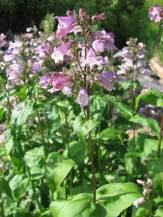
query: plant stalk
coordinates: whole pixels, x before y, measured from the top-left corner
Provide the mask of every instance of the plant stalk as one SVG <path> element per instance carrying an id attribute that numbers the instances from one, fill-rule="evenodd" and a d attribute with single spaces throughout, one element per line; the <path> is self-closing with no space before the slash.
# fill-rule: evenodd
<path id="1" fill-rule="evenodd" d="M 96 171 L 95 167 L 94 154 L 94 150 L 93 145 L 91 132 L 89 132 L 88 137 L 89 151 L 89 155 L 91 166 L 92 173 L 92 177 L 93 195 L 92 201 L 95 203 L 96 203 Z M 89 105 L 87 108 L 87 118 L 89 121 L 90 117 L 90 114 Z"/>
<path id="2" fill-rule="evenodd" d="M 96 203 L 96 173 L 94 161 L 94 153 L 92 141 L 91 131 L 89 134 L 89 144 L 90 158 L 91 163 L 92 177 L 93 191 L 93 202 Z"/>
<path id="3" fill-rule="evenodd" d="M 157 157 L 160 158 L 161 156 L 161 146 L 163 134 L 163 114 L 161 114 L 160 128 L 160 133 L 159 137 L 158 144 Z"/>

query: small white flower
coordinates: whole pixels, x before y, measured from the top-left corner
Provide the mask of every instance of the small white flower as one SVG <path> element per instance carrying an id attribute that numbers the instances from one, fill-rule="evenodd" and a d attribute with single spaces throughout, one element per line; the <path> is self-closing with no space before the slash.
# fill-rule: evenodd
<path id="1" fill-rule="evenodd" d="M 137 207 L 145 202 L 145 201 L 144 197 L 143 197 L 136 199 L 133 203 L 133 205 L 137 208 L 139 208 Z"/>

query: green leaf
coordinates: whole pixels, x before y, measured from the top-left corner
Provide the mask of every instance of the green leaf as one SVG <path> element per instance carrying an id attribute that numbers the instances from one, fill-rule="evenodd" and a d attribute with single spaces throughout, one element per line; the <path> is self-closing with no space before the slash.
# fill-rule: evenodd
<path id="1" fill-rule="evenodd" d="M 95 204 L 92 202 L 92 198 L 91 194 L 85 194 L 87 195 L 81 194 L 76 196 L 72 199 L 67 201 L 60 201 L 52 202 L 50 206 L 50 208 L 51 212 L 54 217 L 106 217 L 106 212 L 104 208 L 100 205 L 99 204 Z"/>
<path id="2" fill-rule="evenodd" d="M 77 163 L 83 163 L 84 161 L 85 156 L 86 148 L 85 144 L 79 141 L 71 141 L 73 142 L 69 143 L 69 150 L 71 159 L 72 159 Z"/>
<path id="3" fill-rule="evenodd" d="M 160 91 L 156 90 L 148 89 L 147 90 L 142 92 L 141 94 L 137 96 L 135 102 L 135 106 L 136 110 L 138 109 L 139 105 L 139 104 L 141 100 L 148 104 L 152 104 L 153 105 L 162 107 L 163 105 L 163 95 Z"/>
<path id="4" fill-rule="evenodd" d="M 90 97 L 91 113 L 95 113 L 99 112 L 101 113 L 103 112 L 105 108 L 108 103 L 108 97 L 106 95 L 102 95 L 98 96 L 100 95 L 94 95 L 96 96 L 92 96 Z"/>
<path id="5" fill-rule="evenodd" d="M 16 93 L 16 97 L 17 95 L 20 99 L 21 100 L 23 101 L 24 100 L 27 98 L 27 90 L 26 86 L 22 86 L 17 89 L 15 95 Z"/>
<path id="6" fill-rule="evenodd" d="M 58 153 L 51 153 L 48 157 L 47 161 L 46 162 L 46 174 L 48 181 L 48 183 L 51 189 L 53 190 L 60 186 L 68 174 L 75 165 L 74 161 L 70 159 L 63 159 L 63 157 L 58 156 Z"/>
<path id="7" fill-rule="evenodd" d="M 141 115 L 136 115 L 130 119 L 131 122 L 141 125 L 141 126 L 150 128 L 155 135 L 159 136 L 160 128 L 156 120 L 155 120 L 151 118 L 147 118 Z"/>
<path id="8" fill-rule="evenodd" d="M 99 203 L 103 205 L 107 211 L 107 217 L 118 217 L 122 211 L 123 211 L 132 205 L 134 201 L 142 196 L 137 185 L 133 183 L 115 183 L 111 184 L 105 185 L 97 189 L 97 200 L 99 200 Z"/>
<path id="9" fill-rule="evenodd" d="M 11 179 L 9 184 L 14 196 L 16 199 L 21 198 L 24 194 L 25 196 L 26 191 L 27 193 L 31 187 L 29 177 L 25 177 L 22 175 L 16 175 Z"/>
<path id="10" fill-rule="evenodd" d="M 85 123 L 83 125 L 81 131 L 82 129 L 82 134 L 84 135 L 88 135 L 92 130 L 96 129 L 96 128 L 98 124 L 98 122 L 93 119 L 92 119 L 85 121 Z"/>
<path id="11" fill-rule="evenodd" d="M 148 171 L 150 176 L 155 176 L 156 172 L 157 173 L 163 172 L 163 166 L 162 168 L 163 162 L 163 158 L 158 158 L 160 159 L 154 159 L 149 161 L 147 165 Z"/>
<path id="12" fill-rule="evenodd" d="M 157 209 L 155 214 L 154 217 L 163 217 L 163 206 Z"/>
<path id="13" fill-rule="evenodd" d="M 112 101 L 112 102 L 115 107 L 122 117 L 126 118 L 127 119 L 131 118 L 133 115 L 130 109 L 126 104 L 113 100 Z"/>
<path id="14" fill-rule="evenodd" d="M 0 107 L 0 122 L 3 118 L 4 114 L 4 108 Z"/>
<path id="15" fill-rule="evenodd" d="M 26 123 L 26 122 L 28 118 L 33 112 L 33 104 L 30 102 L 26 103 L 28 104 L 22 103 L 18 104 L 13 111 L 11 117 L 11 124 L 16 124 L 20 126 Z"/>
<path id="16" fill-rule="evenodd" d="M 90 132 L 95 129 L 96 129 L 96 128 L 98 124 L 98 122 L 97 121 L 93 119 L 88 120 L 84 120 L 86 119 L 80 116 L 77 116 L 77 117 L 74 121 L 73 125 L 74 131 L 85 136 L 89 134 L 89 132 Z"/>
<path id="17" fill-rule="evenodd" d="M 132 217 L 148 217 L 150 214 L 150 210 L 146 207 L 137 207 L 139 208 L 135 208 L 134 213 L 133 212 Z"/>
<path id="18" fill-rule="evenodd" d="M 12 198 L 12 194 L 9 184 L 4 177 L 0 176 L 0 195 L 2 196 L 3 193 L 7 195 L 8 197 Z"/>
<path id="19" fill-rule="evenodd" d="M 26 152 L 25 157 L 24 157 L 26 165 L 29 167 L 31 175 L 34 177 L 32 178 L 39 179 L 44 176 L 44 151 L 43 147 L 38 147 L 33 149 L 32 149 Z"/>
<path id="20" fill-rule="evenodd" d="M 120 137 L 121 131 L 117 129 L 113 128 L 106 128 L 106 129 L 99 133 L 99 138 L 106 141 L 110 140 L 114 139 L 112 140 L 116 139 L 120 139 Z"/>

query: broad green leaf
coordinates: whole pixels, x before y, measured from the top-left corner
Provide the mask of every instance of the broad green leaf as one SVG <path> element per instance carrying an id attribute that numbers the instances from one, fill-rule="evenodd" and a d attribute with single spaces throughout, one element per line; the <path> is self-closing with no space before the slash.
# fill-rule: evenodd
<path id="1" fill-rule="evenodd" d="M 157 195 L 162 196 L 163 192 L 163 166 L 162 168 L 163 162 L 163 158 L 158 159 L 150 160 L 147 165 L 148 172 L 150 176 L 152 179 L 152 187 L 155 193 L 157 193 Z"/>
<path id="2" fill-rule="evenodd" d="M 163 172 L 163 165 L 162 167 L 163 163 L 163 158 L 158 158 L 160 159 L 154 159 L 149 161 L 147 165 L 149 175 L 151 176 L 155 176 L 156 172 L 157 173 Z"/>
<path id="3" fill-rule="evenodd" d="M 141 125 L 141 126 L 150 128 L 155 135 L 159 136 L 160 128 L 157 121 L 151 118 L 148 118 L 144 116 L 140 115 L 136 115 L 130 119 L 131 122 Z"/>
<path id="4" fill-rule="evenodd" d="M 156 174 L 155 174 L 152 181 L 152 187 L 154 191 L 157 195 L 162 196 L 163 194 L 163 172 L 161 172 Z"/>
<path id="5" fill-rule="evenodd" d="M 136 171 L 135 170 L 137 169 L 136 164 L 137 160 L 138 162 L 138 158 L 140 154 L 141 153 L 136 152 L 132 151 L 134 152 L 127 152 L 126 156 L 125 154 L 125 158 L 124 161 L 125 159 L 125 164 L 126 170 L 128 173 L 129 174 L 133 176 L 133 173 L 134 175 Z"/>
<path id="6" fill-rule="evenodd" d="M 151 213 L 150 207 L 147 206 L 143 204 L 144 205 L 139 206 L 138 208 L 134 207 L 132 213 L 132 217 L 146 217 L 150 216 L 150 211 Z"/>
<path id="7" fill-rule="evenodd" d="M 33 112 L 33 104 L 30 102 L 26 103 L 25 105 L 25 103 L 21 103 L 16 106 L 13 111 L 11 117 L 11 124 L 15 124 L 20 126 L 26 123 L 26 122 L 28 118 Z"/>
<path id="8" fill-rule="evenodd" d="M 0 108 L 0 122 L 3 118 L 4 114 L 4 110 L 1 106 Z"/>
<path id="9" fill-rule="evenodd" d="M 113 128 L 106 128 L 106 129 L 99 133 L 99 138 L 106 141 L 110 140 L 114 139 L 112 140 L 116 139 L 120 139 L 120 137 L 121 131 L 117 129 Z"/>
<path id="10" fill-rule="evenodd" d="M 12 194 L 9 184 L 5 178 L 1 176 L 0 177 L 0 195 L 2 196 L 3 193 L 7 195 L 8 197 L 12 198 Z"/>
<path id="11" fill-rule="evenodd" d="M 28 192 L 31 187 L 30 181 L 29 177 L 25 177 L 22 175 L 16 175 L 11 179 L 9 184 L 14 196 L 16 199 L 20 198 Z"/>
<path id="12" fill-rule="evenodd" d="M 92 96 L 90 97 L 91 107 L 91 111 L 92 113 L 97 112 L 95 113 L 100 112 L 101 114 L 108 103 L 108 101 L 109 101 L 107 96 L 105 95 L 99 95 L 101 96 L 97 95 L 98 96 L 94 95 L 96 96 Z"/>
<path id="13" fill-rule="evenodd" d="M 85 121 L 85 122 L 82 127 L 81 129 L 83 134 L 84 135 L 88 135 L 92 130 L 96 129 L 96 128 L 98 124 L 98 122 L 93 119 L 92 119 Z"/>
<path id="14" fill-rule="evenodd" d="M 20 87 L 17 89 L 15 95 L 16 93 L 16 97 L 17 95 L 20 99 L 21 100 L 23 101 L 24 100 L 27 98 L 27 90 L 26 86 L 21 86 L 23 87 Z"/>
<path id="15" fill-rule="evenodd" d="M 141 100 L 148 104 L 151 104 L 157 106 L 161 106 L 159 107 L 163 106 L 163 95 L 160 91 L 151 89 L 147 89 L 147 90 L 142 92 L 141 94 L 136 97 L 135 104 L 135 108 L 138 109 L 139 105 L 139 104 Z"/>
<path id="16" fill-rule="evenodd" d="M 51 189 L 53 190 L 60 186 L 68 174 L 75 165 L 74 161 L 70 159 L 63 159 L 63 157 L 58 156 L 58 153 L 51 153 L 48 157 L 47 161 L 46 162 L 46 174 L 48 181 L 48 183 Z"/>
<path id="17" fill-rule="evenodd" d="M 99 123 L 95 120 L 93 119 L 87 120 L 86 121 L 84 117 L 78 116 L 75 120 L 73 124 L 74 131 L 85 136 L 89 134 L 89 132 L 90 132 L 95 129 L 96 129 L 96 128 L 98 124 Z"/>
<path id="18" fill-rule="evenodd" d="M 132 205 L 134 201 L 142 196 L 137 185 L 133 183 L 115 183 L 111 184 L 105 185 L 97 189 L 97 198 L 100 204 L 104 206 L 107 211 L 107 217 L 118 217 L 122 211 L 123 211 Z"/>
<path id="19" fill-rule="evenodd" d="M 69 143 L 69 147 L 70 155 L 71 159 L 72 159 L 77 163 L 83 163 L 84 161 L 85 154 L 86 150 L 86 148 L 85 144 L 79 141 L 80 142 L 76 141 L 71 141 L 73 142 Z"/>
<path id="20" fill-rule="evenodd" d="M 113 100 L 112 102 L 115 107 L 120 114 L 122 116 L 127 119 L 131 118 L 133 115 L 131 110 L 126 104 L 116 101 Z"/>
<path id="21" fill-rule="evenodd" d="M 31 175 L 32 175 L 34 179 L 39 179 L 45 175 L 44 164 L 45 163 L 44 158 L 44 151 L 43 147 L 38 147 L 33 149 L 32 149 L 26 152 L 25 157 L 24 157 L 26 165 L 29 167 Z"/>
<path id="22" fill-rule="evenodd" d="M 163 206 L 157 209 L 155 214 L 154 217 L 163 217 Z"/>
<path id="23" fill-rule="evenodd" d="M 100 205 L 99 204 L 95 204 L 92 202 L 92 198 L 91 193 L 90 195 L 86 195 L 85 197 L 78 195 L 73 198 L 73 199 L 65 201 L 60 201 L 52 202 L 50 206 L 51 214 L 52 212 L 53 217 L 106 217 L 106 212 L 104 208 Z"/>

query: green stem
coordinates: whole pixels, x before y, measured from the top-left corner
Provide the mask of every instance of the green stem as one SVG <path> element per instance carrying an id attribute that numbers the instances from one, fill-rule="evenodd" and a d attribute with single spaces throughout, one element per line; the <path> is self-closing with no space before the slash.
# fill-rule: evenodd
<path id="1" fill-rule="evenodd" d="M 36 200 L 36 203 L 40 211 L 42 210 L 42 206 L 38 198 L 37 194 L 33 180 L 32 175 L 31 175 L 29 167 L 28 167 L 25 162 L 24 160 L 25 167 L 30 181 L 31 185 L 35 200 Z M 28 145 L 30 140 L 29 139 L 28 133 L 27 136 Z M 23 151 L 24 153 L 24 150 Z"/>
<path id="2" fill-rule="evenodd" d="M 69 136 L 70 136 L 68 130 L 68 121 L 67 117 L 68 119 L 67 112 L 65 109 L 65 128 L 66 136 L 66 140 L 68 140 Z M 70 177 L 69 184 L 69 192 L 70 196 L 72 196 L 72 192 L 73 182 L 73 174 L 71 169 L 69 176 Z M 66 143 L 66 145 L 68 153 L 68 157 L 70 160 L 71 156 L 70 149 L 68 142 L 69 141 L 64 142 Z"/>
<path id="3" fill-rule="evenodd" d="M 160 158 L 161 156 L 161 146 L 163 134 L 163 114 L 161 115 L 160 128 L 160 133 L 159 137 L 158 144 L 157 157 Z"/>
<path id="4" fill-rule="evenodd" d="M 1 213 L 0 211 L 1 217 L 5 217 L 4 208 L 3 199 L 0 200 Z"/>
<path id="5" fill-rule="evenodd" d="M 40 132 L 41 138 L 43 145 L 45 158 L 45 160 L 47 156 L 47 152 L 46 145 L 44 135 L 44 129 L 42 127 L 41 118 L 38 110 L 37 109 L 36 113 L 38 121 L 39 128 Z"/>
<path id="6" fill-rule="evenodd" d="M 90 158 L 91 163 L 92 177 L 93 191 L 93 202 L 96 203 L 96 173 L 94 161 L 94 152 L 93 148 L 92 139 L 91 133 L 89 133 L 88 137 L 89 135 L 89 144 Z"/>
<path id="7" fill-rule="evenodd" d="M 94 154 L 94 150 L 93 145 L 91 132 L 89 132 L 88 136 L 89 152 L 89 156 L 91 164 L 92 176 L 92 183 L 93 199 L 92 199 L 95 204 L 96 202 L 96 171 L 95 167 Z M 87 118 L 89 121 L 90 117 L 90 110 L 88 105 L 87 110 Z"/>
<path id="8" fill-rule="evenodd" d="M 38 121 L 39 129 L 41 137 L 42 143 L 44 150 L 44 154 L 46 160 L 47 155 L 47 151 L 45 141 L 44 133 L 44 129 L 42 127 L 41 119 L 38 109 L 36 110 L 36 114 Z M 29 84 L 28 84 L 30 79 L 28 74 L 27 72 L 26 74 L 24 70 L 24 79 L 23 80 L 24 84 L 26 87 L 28 91 L 29 94 Z M 32 94 L 31 98 L 35 104 L 37 104 L 37 100 L 35 94 L 36 93 Z M 26 66 L 25 64 L 26 68 L 27 70 L 28 68 L 27 64 Z"/>
<path id="9" fill-rule="evenodd" d="M 161 42 L 161 38 L 162 26 L 162 22 L 160 22 L 158 31 L 157 42 L 158 47 L 159 47 Z"/>
<path id="10" fill-rule="evenodd" d="M 36 200 L 36 203 L 40 211 L 42 211 L 42 206 L 38 198 L 38 197 L 34 184 L 30 171 L 30 170 L 26 164 L 26 168 L 28 175 L 31 185 L 35 200 Z"/>
<path id="11" fill-rule="evenodd" d="M 7 120 L 8 124 L 9 123 L 11 118 L 12 106 L 10 102 L 8 90 L 5 84 L 4 87 L 4 88 L 7 95 L 7 108 L 8 112 L 7 117 L 8 115 Z"/>

